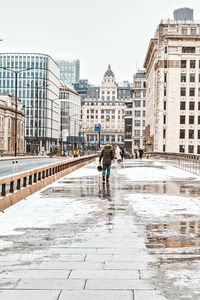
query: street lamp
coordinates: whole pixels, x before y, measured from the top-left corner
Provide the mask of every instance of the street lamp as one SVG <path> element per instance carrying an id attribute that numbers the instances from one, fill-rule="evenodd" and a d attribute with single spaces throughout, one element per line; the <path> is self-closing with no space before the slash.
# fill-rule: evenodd
<path id="1" fill-rule="evenodd" d="M 28 68 L 22 69 L 17 71 L 10 68 L 4 67 L 0 67 L 2 69 L 6 70 L 15 74 L 15 136 L 14 141 L 15 139 L 14 155 L 17 156 L 17 105 L 18 107 L 17 100 L 17 89 L 18 75 L 19 73 L 31 70 L 32 69 L 34 68 Z"/>

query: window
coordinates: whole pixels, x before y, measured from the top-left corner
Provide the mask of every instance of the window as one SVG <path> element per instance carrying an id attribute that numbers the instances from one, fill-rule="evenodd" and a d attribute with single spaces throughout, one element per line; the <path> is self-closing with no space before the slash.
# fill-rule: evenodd
<path id="1" fill-rule="evenodd" d="M 146 92 L 143 92 L 143 97 L 146 97 Z"/>
<path id="2" fill-rule="evenodd" d="M 140 120 L 135 120 L 135 126 L 140 126 Z"/>
<path id="3" fill-rule="evenodd" d="M 190 88 L 189 91 L 189 96 L 195 96 L 195 88 Z"/>
<path id="4" fill-rule="evenodd" d="M 191 35 L 196 35 L 196 27 L 192 27 L 191 30 Z"/>
<path id="5" fill-rule="evenodd" d="M 195 102 L 189 102 L 189 110 L 194 110 L 195 106 Z"/>
<path id="6" fill-rule="evenodd" d="M 164 68 L 167 68 L 167 60 L 164 60 Z"/>
<path id="7" fill-rule="evenodd" d="M 182 47 L 182 53 L 195 53 L 195 47 Z"/>
<path id="8" fill-rule="evenodd" d="M 200 110 L 200 102 L 198 102 L 198 110 Z"/>
<path id="9" fill-rule="evenodd" d="M 198 125 L 200 125 L 200 116 L 198 116 Z"/>
<path id="10" fill-rule="evenodd" d="M 145 120 L 143 120 L 142 123 L 143 126 L 145 126 Z"/>
<path id="11" fill-rule="evenodd" d="M 188 153 L 194 153 L 194 146 L 193 145 L 189 145 L 188 148 Z"/>
<path id="12" fill-rule="evenodd" d="M 141 92 L 135 92 L 135 96 L 136 98 L 140 98 L 141 96 Z"/>
<path id="13" fill-rule="evenodd" d="M 180 124 L 185 124 L 185 116 L 180 116 Z"/>
<path id="14" fill-rule="evenodd" d="M 167 47 L 165 47 L 165 53 L 167 53 Z"/>
<path id="15" fill-rule="evenodd" d="M 194 130 L 189 130 L 188 138 L 190 139 L 194 139 Z"/>
<path id="16" fill-rule="evenodd" d="M 195 74 L 190 74 L 190 82 L 195 82 Z"/>
<path id="17" fill-rule="evenodd" d="M 166 124 L 166 115 L 164 115 L 163 118 L 163 124 Z"/>
<path id="18" fill-rule="evenodd" d="M 146 101 L 143 101 L 143 107 L 147 106 L 146 105 Z"/>
<path id="19" fill-rule="evenodd" d="M 195 60 L 190 60 L 190 68 L 194 69 L 195 68 L 196 62 Z"/>
<path id="20" fill-rule="evenodd" d="M 167 74 L 165 72 L 164 77 L 164 81 L 166 84 L 167 80 Z"/>
<path id="21" fill-rule="evenodd" d="M 140 111 L 135 111 L 135 115 L 136 117 L 140 117 Z"/>
<path id="22" fill-rule="evenodd" d="M 166 110 L 166 101 L 164 101 L 164 110 Z"/>
<path id="23" fill-rule="evenodd" d="M 187 35 L 187 27 L 182 27 L 182 35 Z"/>
<path id="24" fill-rule="evenodd" d="M 135 82 L 135 87 L 137 88 L 141 88 L 141 82 Z"/>
<path id="25" fill-rule="evenodd" d="M 197 154 L 200 154 L 200 146 L 197 146 Z"/>
<path id="26" fill-rule="evenodd" d="M 136 146 L 140 146 L 140 140 L 134 140 L 134 145 Z"/>
<path id="27" fill-rule="evenodd" d="M 164 96 L 166 96 L 167 92 L 165 87 L 164 90 Z"/>
<path id="28" fill-rule="evenodd" d="M 135 101 L 135 107 L 140 107 L 141 105 L 141 101 Z"/>
<path id="29" fill-rule="evenodd" d="M 182 101 L 180 103 L 180 110 L 185 110 L 186 106 L 186 102 Z"/>
<path id="30" fill-rule="evenodd" d="M 185 146 L 184 145 L 180 145 L 179 148 L 179 152 L 184 153 L 185 151 Z"/>
<path id="31" fill-rule="evenodd" d="M 187 61 L 185 60 L 181 60 L 181 68 L 186 68 L 187 65 Z"/>
<path id="32" fill-rule="evenodd" d="M 194 116 L 189 116 L 189 124 L 194 124 Z"/>
<path id="33" fill-rule="evenodd" d="M 147 116 L 146 115 L 146 112 L 144 110 L 143 112 L 143 117 Z"/>
<path id="34" fill-rule="evenodd" d="M 198 139 L 200 139 L 200 130 L 198 130 Z"/>
<path id="35" fill-rule="evenodd" d="M 134 135 L 136 136 L 140 136 L 140 130 L 134 130 Z"/>
<path id="36" fill-rule="evenodd" d="M 186 96 L 186 88 L 181 88 L 180 92 L 180 96 Z"/>
<path id="37" fill-rule="evenodd" d="M 166 131 L 167 130 L 163 129 L 163 136 L 164 140 L 166 136 Z"/>
<path id="38" fill-rule="evenodd" d="M 180 132 L 180 139 L 185 139 L 185 130 L 181 129 Z"/>
<path id="39" fill-rule="evenodd" d="M 198 97 L 200 97 L 200 88 L 198 88 Z"/>

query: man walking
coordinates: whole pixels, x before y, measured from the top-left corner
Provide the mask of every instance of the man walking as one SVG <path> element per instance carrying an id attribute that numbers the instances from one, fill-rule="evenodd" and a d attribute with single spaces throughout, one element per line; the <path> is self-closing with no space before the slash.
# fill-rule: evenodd
<path id="1" fill-rule="evenodd" d="M 103 157 L 103 163 L 102 176 L 102 180 L 105 181 L 105 177 L 106 175 L 106 180 L 108 183 L 109 179 L 111 166 L 111 162 L 114 158 L 114 152 L 111 145 L 107 144 L 106 144 L 103 149 L 100 155 L 99 162 L 100 164 Z"/>

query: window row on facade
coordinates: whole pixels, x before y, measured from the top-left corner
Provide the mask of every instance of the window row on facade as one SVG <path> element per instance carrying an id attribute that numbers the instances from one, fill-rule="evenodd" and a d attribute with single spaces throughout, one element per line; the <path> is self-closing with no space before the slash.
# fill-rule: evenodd
<path id="1" fill-rule="evenodd" d="M 180 118 L 180 124 L 186 124 L 186 116 L 185 115 L 181 115 Z M 195 124 L 195 117 L 193 116 L 189 116 L 189 122 L 187 123 L 191 124 Z M 198 125 L 200 125 L 200 116 L 198 116 L 198 120 L 196 121 L 198 121 Z"/>
<path id="2" fill-rule="evenodd" d="M 189 139 L 194 139 L 195 137 L 195 132 L 197 135 L 197 139 L 200 139 L 200 130 L 195 131 L 190 129 L 189 131 L 188 129 L 188 132 L 184 129 L 180 129 L 180 131 L 179 138 L 181 139 L 185 139 L 187 137 Z M 185 133 L 187 132 L 187 134 Z"/>
<path id="3" fill-rule="evenodd" d="M 193 60 L 187 60 L 189 61 L 185 60 L 181 60 L 181 68 L 185 69 L 185 67 L 186 69 L 188 65 L 190 69 L 195 69 L 197 65 L 197 61 L 198 62 L 198 66 L 200 69 L 200 59 L 199 61 Z"/>
<path id="4" fill-rule="evenodd" d="M 187 89 L 185 87 L 181 87 L 180 90 L 180 95 L 181 97 L 188 96 L 194 97 L 196 94 L 196 92 L 199 98 L 200 96 L 200 88 L 198 88 L 198 90 L 193 87 L 190 87 L 187 92 Z"/>
<path id="5" fill-rule="evenodd" d="M 189 74 L 189 82 L 193 82 L 192 83 L 196 82 L 196 74 L 192 73 L 193 74 Z M 184 73 L 185 74 L 181 73 L 180 81 L 183 82 L 181 83 L 187 82 L 187 75 Z M 198 74 L 198 82 L 200 82 L 200 74 Z"/>
<path id="6" fill-rule="evenodd" d="M 183 153 L 187 153 L 185 152 L 190 153 L 192 153 L 190 154 L 194 153 L 194 148 L 195 150 L 194 145 L 189 145 L 188 147 L 188 151 L 186 151 L 186 149 L 185 145 L 180 145 L 179 148 L 179 152 Z M 197 149 L 197 154 L 200 154 L 200 147 L 198 144 Z"/>

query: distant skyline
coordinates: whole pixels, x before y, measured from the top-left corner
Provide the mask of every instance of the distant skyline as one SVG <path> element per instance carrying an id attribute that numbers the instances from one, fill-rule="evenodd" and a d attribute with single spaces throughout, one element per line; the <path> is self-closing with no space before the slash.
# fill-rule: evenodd
<path id="1" fill-rule="evenodd" d="M 194 20 L 200 20 L 200 1 L 194 0 L 169 0 L 165 2 L 156 0 L 149 1 L 119 0 L 39 0 L 33 1 L 27 0 L 2 0 L 1 5 L 1 31 L 0 38 L 4 40 L 0 43 L 0 52 L 36 52 L 48 54 L 55 59 L 80 59 L 80 79 L 88 79 L 90 83 L 97 84 L 101 84 L 104 74 L 110 63 L 116 78 L 117 83 L 126 80 L 133 82 L 133 75 L 138 68 L 143 68 L 143 64 L 150 39 L 154 36 L 155 30 L 162 19 L 173 19 L 173 11 L 178 8 L 187 7 L 194 9 Z"/>

